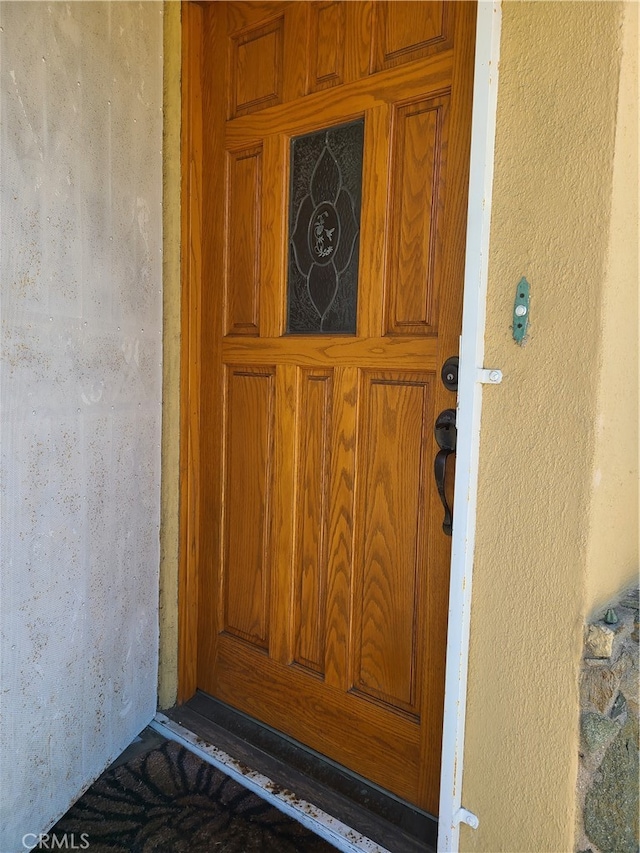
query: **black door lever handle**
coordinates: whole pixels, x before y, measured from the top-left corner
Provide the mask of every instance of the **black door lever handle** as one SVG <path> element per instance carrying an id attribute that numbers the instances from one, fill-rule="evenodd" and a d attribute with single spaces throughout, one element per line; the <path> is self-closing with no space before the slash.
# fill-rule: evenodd
<path id="1" fill-rule="evenodd" d="M 455 453 L 457 436 L 456 421 L 456 414 L 454 409 L 447 409 L 440 413 L 436 421 L 434 430 L 436 441 L 440 449 L 434 460 L 434 475 L 439 495 L 444 509 L 443 530 L 446 535 L 452 536 L 452 512 L 447 500 L 445 489 L 447 459 L 450 455 Z"/>

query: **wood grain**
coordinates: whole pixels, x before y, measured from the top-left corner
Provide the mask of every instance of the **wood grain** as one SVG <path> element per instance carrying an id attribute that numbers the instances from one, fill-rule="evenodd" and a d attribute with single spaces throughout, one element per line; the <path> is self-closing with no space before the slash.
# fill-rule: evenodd
<path id="1" fill-rule="evenodd" d="M 431 377 L 417 374 L 364 373 L 362 378 L 359 452 L 356 466 L 362 473 L 358 486 L 357 511 L 361 519 L 355 563 L 354 591 L 353 678 L 355 688 L 392 706 L 419 716 L 420 674 L 418 659 L 422 638 L 418 629 L 420 621 L 420 586 L 426 565 L 421 532 L 425 523 L 425 495 L 428 491 L 431 466 L 426 464 L 424 435 L 431 409 Z"/>
<path id="2" fill-rule="evenodd" d="M 437 268 L 441 260 L 442 244 L 440 239 L 439 218 L 442 212 L 446 172 L 448 96 L 402 105 L 396 109 L 394 117 L 392 185 L 390 204 L 391 217 L 388 278 L 389 321 L 387 330 L 394 334 L 433 334 L 437 320 Z"/>
<path id="3" fill-rule="evenodd" d="M 261 216 L 262 186 L 262 145 L 243 150 L 230 152 L 227 156 L 227 242 L 225 283 L 227 314 L 226 329 L 228 333 L 246 335 L 259 335 L 259 311 L 261 240 L 262 229 Z M 224 242 L 220 240 L 220 252 L 224 252 Z"/>
<path id="4" fill-rule="evenodd" d="M 263 648 L 268 648 L 272 552 L 270 536 L 271 525 L 272 467 L 274 422 L 275 370 L 233 367 L 228 370 L 226 416 L 225 513 L 225 542 L 222 585 L 225 605 L 223 627 L 225 631 Z"/>
<path id="5" fill-rule="evenodd" d="M 321 127 L 353 120 L 375 107 L 419 98 L 427 92 L 445 92 L 450 87 L 454 55 L 452 50 L 421 60 L 404 68 L 392 69 L 352 83 L 311 94 L 294 104 L 287 102 L 227 122 L 225 144 L 230 150 L 252 144 L 270 135 L 283 132 L 291 136 L 312 132 Z"/>
<path id="6" fill-rule="evenodd" d="M 299 372 L 295 365 L 285 364 L 276 367 L 275 432 L 274 436 L 273 461 L 274 468 L 272 501 L 273 505 L 271 531 L 273 570 L 272 585 L 270 657 L 284 665 L 289 664 L 293 657 L 292 582 L 292 568 L 295 557 L 295 531 L 299 507 L 292 500 L 298 476 L 299 453 L 295 438 L 299 428 Z"/>
<path id="7" fill-rule="evenodd" d="M 359 2 L 350 2 L 346 0 L 345 49 L 343 68 L 344 82 L 349 83 L 367 77 L 370 69 L 372 14 L 373 3 L 369 0 L 359 0 Z"/>
<path id="8" fill-rule="evenodd" d="M 231 81 L 229 113 L 230 118 L 256 111 L 280 102 L 282 98 L 284 73 L 283 64 L 284 18 L 281 16 L 258 27 L 247 29 L 230 37 L 229 53 L 230 57 Z"/>
<path id="9" fill-rule="evenodd" d="M 345 693 L 350 688 L 348 667 L 352 572 L 353 560 L 354 504 L 357 406 L 358 402 L 358 369 L 352 366 L 348 367 L 336 366 L 333 371 L 333 383 L 334 389 L 332 407 L 330 495 L 327 553 L 330 557 L 327 574 L 325 664 L 325 682 Z"/>
<path id="10" fill-rule="evenodd" d="M 473 51 L 473 4 L 260 2 L 202 3 L 202 220 L 192 215 L 202 246 L 197 300 L 191 300 L 190 348 L 198 411 L 198 471 L 186 471 L 197 502 L 197 548 L 188 554 L 199 575 L 197 686 L 311 746 L 420 807 L 437 813 L 449 550 L 432 475 L 434 413 L 456 402 L 438 379 L 441 362 L 456 351 L 460 327 Z M 355 335 L 285 335 L 290 137 L 364 116 L 365 128 L 357 331 Z M 340 35 L 331 42 L 330 33 L 340 23 Z M 246 67 L 254 51 L 256 67 Z"/>
<path id="11" fill-rule="evenodd" d="M 310 11 L 310 30 L 309 47 L 310 51 L 308 92 L 315 92 L 341 84 L 343 79 L 347 3 L 331 1 L 312 3 Z"/>
<path id="12" fill-rule="evenodd" d="M 326 621 L 326 601 L 328 566 L 328 554 L 327 550 L 330 490 L 330 459 L 332 376 L 330 372 L 305 369 L 301 371 L 301 397 L 299 405 L 299 423 L 298 438 L 300 459 L 296 503 L 298 508 L 297 543 L 293 575 L 294 589 L 293 613 L 294 649 L 294 661 L 320 674 L 324 671 Z"/>
<path id="13" fill-rule="evenodd" d="M 425 369 L 435 370 L 435 362 L 437 342 L 434 338 L 374 338 L 364 338 L 334 335 L 312 336 L 297 336 L 290 335 L 277 338 L 261 338 L 257 340 L 246 338 L 228 337 L 223 340 L 223 361 L 228 362 L 247 363 L 257 360 L 277 364 L 293 362 L 301 366 L 348 365 L 356 363 L 362 367 L 397 367 L 416 370 Z"/>
<path id="14" fill-rule="evenodd" d="M 385 272 L 388 243 L 389 213 L 388 198 L 390 175 L 390 140 L 392 111 L 390 105 L 385 104 L 370 109 L 366 117 L 360 252 L 360 275 L 358 317 L 358 333 L 364 339 L 381 339 L 385 332 Z M 385 348 L 390 349 L 387 342 Z"/>
<path id="15" fill-rule="evenodd" d="M 201 228 L 202 210 L 202 13 L 198 6 L 184 3 L 182 7 L 182 54 L 181 195 L 184 200 L 181 227 L 182 260 L 180 419 L 180 526 L 178 603 L 179 609 L 178 682 L 178 702 L 185 702 L 195 693 L 197 686 L 199 576 L 199 514 L 200 434 L 199 425 L 200 403 L 200 306 L 202 262 Z"/>
<path id="16" fill-rule="evenodd" d="M 198 500 L 199 549 L 198 560 L 199 599 L 202 603 L 198 612 L 198 656 L 197 671 L 198 687 L 210 676 L 217 646 L 217 637 L 224 623 L 224 597 L 222 593 L 222 570 L 224 554 L 223 501 L 225 446 L 223 416 L 226 397 L 226 374 L 221 363 L 221 348 L 226 310 L 224 285 L 226 265 L 219 246 L 207 236 L 225 219 L 226 200 L 224 130 L 227 113 L 227 99 L 220 94 L 229 91 L 229 69 L 227 59 L 228 40 L 226 28 L 218 25 L 217 17 L 226 20 L 227 6 L 222 4 L 213 16 L 211 5 L 205 4 L 199 7 L 202 11 L 202 179 L 203 183 L 201 243 L 202 249 L 202 271 L 199 296 L 200 345 L 197 355 L 199 362 L 199 461 Z M 218 59 L 215 65 L 208 60 L 212 55 Z"/>
<path id="17" fill-rule="evenodd" d="M 262 234 L 268 235 L 268 239 L 261 239 L 261 259 L 259 296 L 260 330 L 261 336 L 268 338 L 280 336 L 284 332 L 285 320 L 286 292 L 285 271 L 287 251 L 286 245 L 287 239 L 287 213 L 289 166 L 288 161 L 288 141 L 281 135 L 272 135 L 263 140 L 263 174 L 261 198 L 257 202 L 261 207 Z"/>
<path id="18" fill-rule="evenodd" d="M 394 0 L 387 2 L 383 0 L 374 4 L 375 16 L 372 57 L 372 71 L 376 72 L 412 61 L 448 47 L 450 43 L 450 24 L 449 5 L 443 0 L 427 0 L 427 2 L 404 2 L 404 0 Z"/>
<path id="19" fill-rule="evenodd" d="M 396 795 L 412 802 L 416 800 L 419 759 L 420 727 L 412 718 L 393 713 L 353 693 L 339 691 L 297 666 L 283 668 L 256 648 L 223 634 L 219 643 L 219 667 L 229 676 L 219 683 L 218 698 L 254 717 L 271 720 L 273 726 L 310 746 L 326 756 L 339 751 L 343 757 L 342 763 L 348 766 L 358 766 L 362 775 L 384 788 L 390 789 L 389 781 L 393 778 Z M 385 755 L 385 762 L 380 761 L 380 755 Z"/>

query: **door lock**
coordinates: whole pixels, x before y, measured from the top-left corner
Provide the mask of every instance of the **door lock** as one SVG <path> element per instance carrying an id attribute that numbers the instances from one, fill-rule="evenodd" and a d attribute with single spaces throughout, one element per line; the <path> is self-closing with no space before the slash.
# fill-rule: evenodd
<path id="1" fill-rule="evenodd" d="M 444 509 L 443 530 L 446 535 L 452 536 L 452 512 L 447 500 L 445 489 L 447 459 L 450 455 L 455 453 L 457 440 L 456 413 L 454 409 L 446 409 L 439 414 L 434 427 L 435 439 L 440 449 L 434 460 L 434 474 L 439 495 Z"/>
<path id="2" fill-rule="evenodd" d="M 441 374 L 441 378 L 444 385 L 449 391 L 457 392 L 458 388 L 459 356 L 452 356 L 446 360 L 442 367 Z"/>

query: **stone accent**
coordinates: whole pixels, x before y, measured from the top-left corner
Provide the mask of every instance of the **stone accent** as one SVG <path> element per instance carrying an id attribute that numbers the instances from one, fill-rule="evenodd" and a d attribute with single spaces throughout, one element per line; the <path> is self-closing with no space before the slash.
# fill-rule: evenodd
<path id="1" fill-rule="evenodd" d="M 639 845 L 639 734 L 638 711 L 639 698 L 638 655 L 639 592 L 636 588 L 624 592 L 616 602 L 609 603 L 586 628 L 580 690 L 580 751 L 577 793 L 578 797 L 578 821 L 575 850 L 593 853 L 638 853 Z"/>
<path id="2" fill-rule="evenodd" d="M 600 659 L 612 657 L 613 649 L 613 643 L 615 635 L 615 631 L 605 625 L 597 624 L 589 626 L 586 644 L 587 657 L 591 659 Z"/>

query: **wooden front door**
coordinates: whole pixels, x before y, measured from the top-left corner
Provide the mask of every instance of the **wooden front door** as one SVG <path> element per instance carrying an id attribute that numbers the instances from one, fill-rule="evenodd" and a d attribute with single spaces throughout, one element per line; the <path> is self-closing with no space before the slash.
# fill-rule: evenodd
<path id="1" fill-rule="evenodd" d="M 461 321 L 475 13 L 473 4 L 436 2 L 213 2 L 202 4 L 203 187 L 202 232 L 199 577 L 197 687 L 298 740 L 406 800 L 437 814 L 446 640 L 450 540 L 442 531 L 443 510 L 434 481 L 434 418 L 456 402 L 439 377 L 444 360 L 457 352 Z"/>

